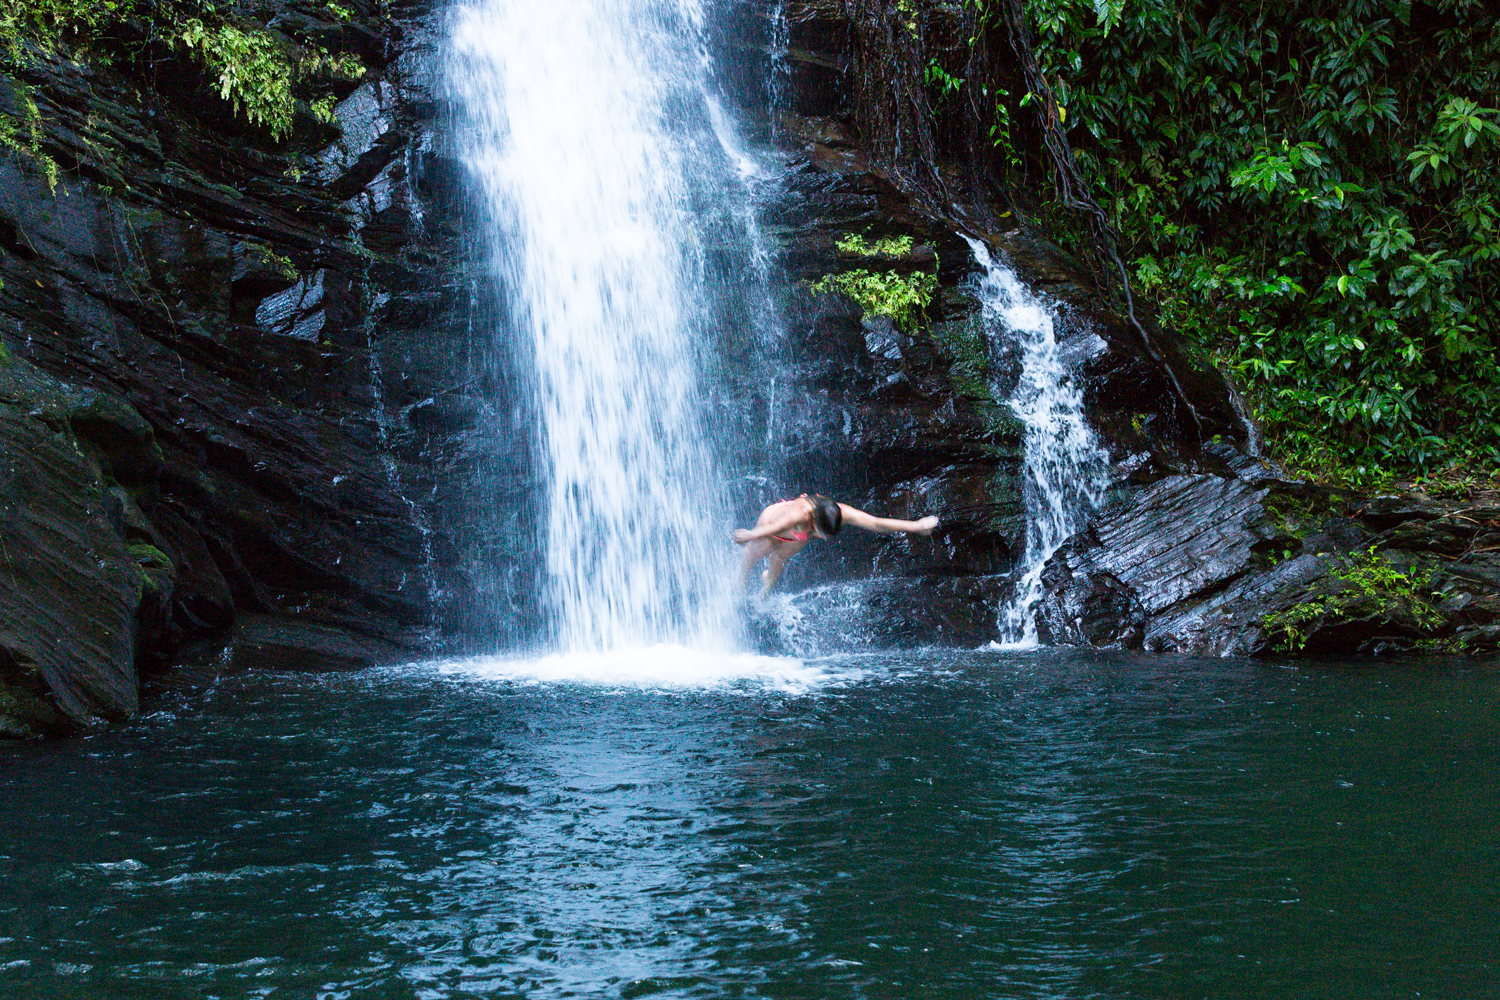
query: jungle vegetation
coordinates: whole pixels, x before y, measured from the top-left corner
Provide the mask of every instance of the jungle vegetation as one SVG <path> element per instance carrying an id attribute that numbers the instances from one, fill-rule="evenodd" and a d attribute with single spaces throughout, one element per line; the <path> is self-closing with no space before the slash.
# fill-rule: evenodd
<path id="1" fill-rule="evenodd" d="M 1053 93 L 995 94 L 992 136 L 1000 162 L 1018 162 L 1027 150 L 1011 148 L 1011 123 L 1032 102 L 1048 99 L 1094 197 L 1114 230 L 1137 300 L 1237 378 L 1265 428 L 1275 456 L 1304 471 L 1369 487 L 1394 478 L 1488 480 L 1500 465 L 1500 169 L 1500 12 L 1479 0 L 1264 0 L 1243 4 L 1189 0 L 1029 0 L 1024 5 L 1035 55 Z M 934 58 L 929 80 L 934 102 L 964 82 Z M 1079 225 L 1056 200 L 1036 210 L 1059 233 Z M 965 0 L 982 21 L 1003 16 L 994 0 Z"/>

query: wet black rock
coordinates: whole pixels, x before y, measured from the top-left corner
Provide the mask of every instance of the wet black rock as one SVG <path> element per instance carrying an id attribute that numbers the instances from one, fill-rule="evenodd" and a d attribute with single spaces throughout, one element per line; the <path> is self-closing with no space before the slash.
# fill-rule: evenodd
<path id="1" fill-rule="evenodd" d="M 1493 651 L 1500 614 L 1499 509 L 1459 507 L 1421 496 L 1378 504 L 1292 482 L 1173 476 L 1133 491 L 1106 509 L 1056 553 L 1046 568 L 1038 626 L 1052 641 L 1095 646 L 1137 643 L 1147 650 L 1235 655 L 1330 655 L 1425 650 Z"/>
<path id="2" fill-rule="evenodd" d="M 1141 648 L 1147 615 L 1134 589 L 1094 561 L 1091 548 L 1075 539 L 1058 550 L 1044 568 L 1041 579 L 1043 596 L 1035 609 L 1038 642 L 1048 645 L 1065 645 L 1098 648 Z"/>
<path id="3" fill-rule="evenodd" d="M 186 51 L 162 51 L 148 82 L 129 60 L 80 62 L 42 53 L 0 91 L 0 114 L 18 115 L 22 93 L 37 101 L 42 152 L 63 168 L 54 192 L 38 159 L 8 151 L 0 156 L 0 451 L 4 456 L 7 560 L 0 570 L 0 730 L 13 737 L 126 716 L 136 708 L 139 673 L 167 668 L 179 651 L 229 634 L 238 615 L 270 615 L 411 652 L 430 648 L 460 607 L 468 614 L 516 554 L 487 535 L 484 559 L 473 552 L 476 482 L 524 446 L 475 418 L 466 312 L 452 175 L 429 122 L 438 112 L 424 46 L 433 35 L 432 4 L 354 5 L 342 24 L 321 5 L 270 2 L 238 11 L 301 43 L 358 52 L 368 69 L 363 79 L 335 83 L 335 121 L 321 124 L 304 110 L 284 142 L 249 124 L 202 79 Z"/>

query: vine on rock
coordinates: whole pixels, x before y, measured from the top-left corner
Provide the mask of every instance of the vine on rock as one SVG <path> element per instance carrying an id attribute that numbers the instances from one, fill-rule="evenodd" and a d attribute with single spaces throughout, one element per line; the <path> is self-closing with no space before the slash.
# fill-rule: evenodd
<path id="1" fill-rule="evenodd" d="M 1332 575 L 1340 589 L 1336 592 L 1311 596 L 1286 610 L 1263 615 L 1262 624 L 1281 652 L 1301 652 L 1311 636 L 1312 626 L 1349 621 L 1359 618 L 1405 619 L 1420 632 L 1431 633 L 1445 625 L 1446 618 L 1431 602 L 1437 596 L 1431 592 L 1432 569 L 1402 570 L 1380 555 L 1373 546 L 1363 555 Z"/>

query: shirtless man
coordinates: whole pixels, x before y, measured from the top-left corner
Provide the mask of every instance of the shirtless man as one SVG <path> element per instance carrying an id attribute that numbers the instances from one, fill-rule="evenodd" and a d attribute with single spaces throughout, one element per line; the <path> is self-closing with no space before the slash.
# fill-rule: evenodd
<path id="1" fill-rule="evenodd" d="M 732 536 L 737 544 L 746 546 L 739 579 L 739 588 L 743 593 L 753 568 L 761 559 L 768 558 L 768 564 L 762 575 L 762 594 L 768 593 L 776 585 L 787 561 L 799 551 L 813 538 L 830 538 L 837 535 L 844 523 L 869 531 L 882 534 L 901 532 L 918 535 L 930 535 L 940 522 L 936 516 L 928 516 L 916 521 L 879 518 L 821 495 L 803 494 L 794 499 L 781 501 L 764 508 L 754 529 L 735 529 Z"/>

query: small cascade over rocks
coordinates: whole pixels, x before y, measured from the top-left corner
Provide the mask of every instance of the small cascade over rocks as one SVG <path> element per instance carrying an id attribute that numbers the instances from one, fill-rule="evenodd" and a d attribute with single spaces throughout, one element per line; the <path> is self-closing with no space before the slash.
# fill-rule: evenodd
<path id="1" fill-rule="evenodd" d="M 999 622 L 1002 645 L 1025 648 L 1037 644 L 1035 608 L 1042 596 L 1042 573 L 1049 559 L 1070 536 L 1082 528 L 1108 485 L 1108 456 L 1085 419 L 1083 396 L 1066 365 L 1057 343 L 1053 308 L 1026 289 L 1011 269 L 994 260 L 981 242 L 966 238 L 985 274 L 978 289 L 985 323 L 992 335 L 1015 340 L 1022 372 L 1009 404 L 1025 426 L 1023 494 L 1027 515 L 1026 548 L 1015 574 L 1014 597 L 1002 611 Z"/>
<path id="2" fill-rule="evenodd" d="M 698 0 L 469 0 L 452 11 L 448 84 L 460 112 L 463 153 L 487 218 L 489 249 L 504 305 L 496 336 L 509 338 L 517 369 L 529 373 L 545 493 L 536 530 L 543 535 L 542 600 L 547 644 L 568 653 L 679 643 L 697 649 L 732 644 L 732 570 L 720 460 L 736 431 L 714 416 L 718 331 L 738 326 L 722 319 L 740 284 L 720 257 L 752 255 L 746 181 L 757 167 L 733 142 L 732 126 L 714 92 L 705 34 L 706 6 Z"/>

